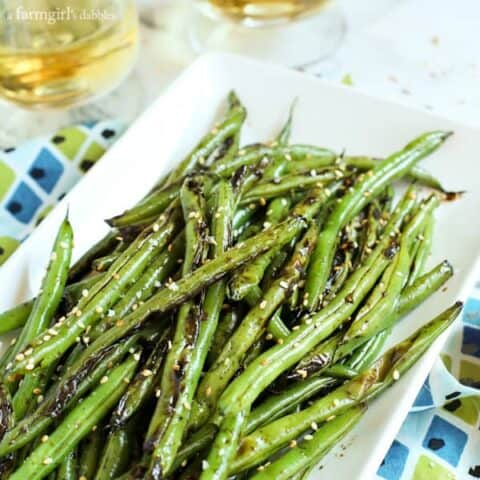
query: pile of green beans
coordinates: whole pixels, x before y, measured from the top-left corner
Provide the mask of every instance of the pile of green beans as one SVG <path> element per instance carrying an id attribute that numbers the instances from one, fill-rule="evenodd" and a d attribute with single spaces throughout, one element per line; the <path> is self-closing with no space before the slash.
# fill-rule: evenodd
<path id="1" fill-rule="evenodd" d="M 195 148 L 134 207 L 106 221 L 112 229 L 71 266 L 74 235 L 67 217 L 60 226 L 38 296 L 0 314 L 0 333 L 17 332 L 0 361 L 0 478 L 18 480 L 125 480 L 196 479 L 205 480 L 246 479 L 306 479 L 310 471 L 357 423 L 367 408 L 375 408 L 374 399 L 399 379 L 455 320 L 463 306 L 458 302 L 386 352 L 383 347 L 399 321 L 448 282 L 454 271 L 448 260 L 426 269 L 434 234 L 434 213 L 444 199 L 460 198 L 448 191 L 417 163 L 442 145 L 451 132 L 426 132 L 384 159 L 340 154 L 324 147 L 290 142 L 295 106 L 274 140 L 239 147 L 247 111 L 234 92 L 229 93 L 225 115 L 199 142 Z M 403 195 L 395 202 L 395 186 L 413 180 Z"/>

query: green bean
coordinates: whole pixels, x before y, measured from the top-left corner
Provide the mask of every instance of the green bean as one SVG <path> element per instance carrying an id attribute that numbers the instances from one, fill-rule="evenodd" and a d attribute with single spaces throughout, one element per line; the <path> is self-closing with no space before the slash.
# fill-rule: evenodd
<path id="1" fill-rule="evenodd" d="M 413 309 L 434 292 L 438 290 L 453 274 L 453 268 L 449 262 L 445 260 L 436 266 L 430 271 L 418 278 L 413 284 L 406 287 L 401 296 L 398 306 L 398 315 L 403 316 Z"/>
<path id="2" fill-rule="evenodd" d="M 94 326 L 98 321 L 104 311 L 108 310 L 118 298 L 125 287 L 148 265 L 152 258 L 168 244 L 179 228 L 178 215 L 176 209 L 172 209 L 156 227 L 139 242 L 133 242 L 111 267 L 106 275 L 107 281 L 106 286 L 99 281 L 85 299 L 79 302 L 76 309 L 71 312 L 63 322 L 57 322 L 54 327 L 57 334 L 46 340 L 42 333 L 32 341 L 33 353 L 23 360 L 18 360 L 12 368 L 12 372 L 21 373 L 32 370 L 37 366 L 46 367 L 62 356 L 68 348 L 72 346 L 78 337 L 83 335 L 87 328 Z"/>
<path id="3" fill-rule="evenodd" d="M 334 172 L 327 172 L 322 174 L 313 176 L 309 175 L 301 176 L 294 175 L 281 177 L 279 181 L 275 180 L 269 181 L 265 183 L 261 183 L 249 190 L 247 194 L 241 200 L 240 205 L 244 205 L 289 194 L 292 192 L 307 190 L 315 186 L 325 186 L 329 183 L 339 178 Z"/>
<path id="4" fill-rule="evenodd" d="M 92 429 L 108 412 L 115 404 L 123 393 L 127 386 L 126 382 L 131 378 L 138 364 L 133 355 L 124 362 L 110 372 L 106 382 L 101 383 L 94 391 L 71 411 L 48 438 L 35 449 L 11 476 L 10 480 L 40 480 L 51 472 L 62 462 L 65 457 Z"/>
<path id="5" fill-rule="evenodd" d="M 33 300 L 29 300 L 18 305 L 0 314 L 0 335 L 24 326 L 32 310 L 34 301 Z"/>
<path id="6" fill-rule="evenodd" d="M 319 462 L 358 422 L 365 412 L 365 406 L 360 405 L 352 408 L 340 416 L 327 423 L 318 430 L 308 437 L 304 438 L 300 443 L 264 467 L 257 473 L 252 476 L 252 480 L 268 480 L 273 478 L 276 480 L 289 480 L 295 475 L 311 465 Z"/>
<path id="7" fill-rule="evenodd" d="M 447 193 L 439 181 L 428 172 L 418 166 L 414 166 L 408 174 L 407 177 L 412 180 L 416 181 L 420 184 L 442 192 Z M 347 156 L 342 159 L 346 164 L 352 167 L 357 168 L 360 170 L 368 170 L 373 168 L 382 160 L 370 157 L 354 156 Z"/>
<path id="8" fill-rule="evenodd" d="M 13 428 L 8 431 L 0 443 L 0 458 L 23 447 L 46 431 L 60 415 L 61 415 L 104 376 L 109 367 L 119 361 L 136 343 L 139 338 L 137 334 L 126 341 L 105 349 L 83 363 L 81 369 L 72 373 L 68 372 L 48 391 L 43 401 L 36 410 L 16 424 Z"/>
<path id="9" fill-rule="evenodd" d="M 218 357 L 223 349 L 225 344 L 232 335 L 240 320 L 240 311 L 235 308 L 230 307 L 220 318 L 217 328 L 215 331 L 211 346 L 207 358 L 207 363 L 210 367 Z"/>
<path id="10" fill-rule="evenodd" d="M 168 177 L 164 188 L 182 179 L 184 175 L 192 171 L 198 163 L 202 165 L 215 150 L 219 148 L 224 148 L 228 149 L 231 143 L 233 143 L 232 138 L 235 138 L 241 128 L 246 117 L 246 110 L 241 104 L 234 92 L 230 92 L 228 100 L 229 102 L 229 108 L 225 117 L 222 123 L 214 128 L 207 134 L 202 139 L 192 151 L 173 171 Z M 225 154 L 223 159 L 225 163 L 229 163 L 231 156 Z"/>
<path id="11" fill-rule="evenodd" d="M 358 375 L 359 371 L 346 365 L 341 364 L 337 363 L 325 369 L 324 374 L 330 377 L 345 380 L 351 379 Z"/>
<path id="12" fill-rule="evenodd" d="M 95 430 L 89 433 L 86 438 L 84 438 L 80 444 L 79 469 L 78 468 L 79 477 L 82 478 L 92 479 L 94 477 L 100 457 L 101 450 L 103 446 L 104 441 L 101 429 L 95 426 Z"/>
<path id="13" fill-rule="evenodd" d="M 222 428 L 216 436 L 199 480 L 225 480 L 228 476 L 229 463 L 235 457 L 236 446 L 239 442 L 248 412 L 241 410 L 235 413 L 228 414 L 222 423 Z"/>
<path id="14" fill-rule="evenodd" d="M 60 303 L 67 278 L 71 258 L 73 242 L 73 232 L 67 217 L 62 223 L 58 231 L 53 247 L 49 264 L 44 278 L 41 285 L 40 293 L 34 302 L 32 311 L 24 327 L 11 350 L 1 360 L 1 365 L 7 365 L 15 359 L 25 359 L 24 355 L 17 356 L 21 350 L 41 332 L 48 327 Z"/>
<path id="15" fill-rule="evenodd" d="M 60 464 L 57 471 L 57 475 L 56 480 L 78 480 L 77 449 L 78 448 L 74 448 L 68 453 L 64 459 Z"/>
<path id="16" fill-rule="evenodd" d="M 139 278 L 126 293 L 124 297 L 114 306 L 115 316 L 121 318 L 134 308 L 135 305 L 151 297 L 152 294 L 161 287 L 162 282 L 170 275 L 178 264 L 178 260 L 184 252 L 185 244 L 184 232 L 180 232 L 177 236 L 152 262 L 150 266 L 143 272 Z"/>
<path id="17" fill-rule="evenodd" d="M 101 257 L 97 257 L 92 263 L 92 270 L 99 272 L 104 272 L 118 259 L 119 255 L 125 251 L 129 244 L 123 240 L 118 243 L 118 244 L 111 253 Z"/>
<path id="18" fill-rule="evenodd" d="M 293 118 L 294 111 L 297 103 L 297 98 L 292 103 L 290 107 L 288 116 L 286 121 L 281 130 L 277 136 L 275 140 L 276 145 L 284 146 L 288 145 L 290 140 L 292 128 Z"/>
<path id="19" fill-rule="evenodd" d="M 419 237 L 419 244 L 418 249 L 415 255 L 412 269 L 409 277 L 408 284 L 411 285 L 421 275 L 422 275 L 425 264 L 430 254 L 433 237 L 434 221 L 433 215 L 426 220 L 424 230 Z"/>
<path id="20" fill-rule="evenodd" d="M 19 421 L 31 410 L 32 406 L 36 404 L 38 400 L 44 392 L 56 368 L 56 364 L 43 370 L 25 376 L 19 386 L 13 397 L 12 403 L 14 408 L 15 416 L 16 420 Z"/>
<path id="21" fill-rule="evenodd" d="M 246 297 L 253 288 L 259 285 L 264 275 L 265 271 L 281 247 L 277 246 L 246 265 L 235 274 L 233 276 L 228 287 L 228 297 L 235 300 L 240 300 Z M 269 206 L 266 215 L 266 226 L 278 223 L 285 219 L 290 209 L 291 202 L 286 197 L 280 197 L 273 200 Z"/>
<path id="22" fill-rule="evenodd" d="M 437 131 L 425 134 L 412 141 L 402 150 L 392 155 L 380 163 L 362 178 L 352 190 L 344 196 L 336 206 L 319 237 L 318 243 L 309 268 L 305 289 L 308 294 L 307 301 L 307 306 L 310 311 L 314 311 L 319 305 L 331 266 L 333 254 L 333 249 L 339 230 L 351 219 L 360 212 L 369 201 L 378 194 L 392 181 L 406 174 L 418 161 L 438 148 L 451 133 Z"/>
<path id="23" fill-rule="evenodd" d="M 223 159 L 216 162 L 211 166 L 212 173 L 221 175 L 222 177 L 226 178 L 234 174 L 239 168 L 246 167 L 254 167 L 264 159 L 266 159 L 267 164 L 273 154 L 273 149 L 261 144 L 257 144 L 247 147 L 239 151 L 237 155 L 233 159 L 226 161 Z"/>
<path id="24" fill-rule="evenodd" d="M 172 201 L 178 198 L 180 187 L 179 183 L 177 182 L 163 189 L 155 190 L 135 206 L 118 215 L 107 220 L 108 225 L 119 227 L 141 225 L 149 218 L 157 218 L 168 206 Z"/>
<path id="25" fill-rule="evenodd" d="M 119 475 L 123 474 L 128 467 L 130 459 L 133 442 L 132 436 L 134 432 L 132 426 L 130 425 L 110 432 L 96 472 L 94 476 L 85 478 L 96 480 L 111 480 L 116 479 Z"/>
<path id="26" fill-rule="evenodd" d="M 310 406 L 299 412 L 288 415 L 263 427 L 242 439 L 237 455 L 231 466 L 230 474 L 250 468 L 263 462 L 274 452 L 310 428 L 312 423 L 321 423 L 332 417 L 341 414 L 350 408 L 375 397 L 397 380 L 408 370 L 438 337 L 442 333 L 450 326 L 460 313 L 463 304 L 458 302 L 443 312 L 404 341 L 390 349 L 381 357 L 366 371 L 333 391 Z"/>
<path id="27" fill-rule="evenodd" d="M 68 279 L 69 282 L 74 282 L 78 280 L 91 270 L 92 262 L 97 258 L 111 252 L 120 241 L 118 238 L 119 232 L 114 229 L 109 231 L 105 236 L 96 243 L 81 256 L 70 269 Z"/>
<path id="28" fill-rule="evenodd" d="M 138 372 L 128 387 L 112 414 L 110 422 L 113 429 L 118 429 L 123 428 L 144 405 L 149 400 L 153 397 L 160 378 L 161 370 L 168 345 L 170 334 L 168 329 L 155 346 L 147 359 L 140 372 Z"/>
<path id="29" fill-rule="evenodd" d="M 203 317 L 199 325 L 194 349 L 191 354 L 190 363 L 188 363 L 188 357 L 183 356 L 183 376 L 182 380 L 184 387 L 178 398 L 175 413 L 172 417 L 168 426 L 156 446 L 153 454 L 151 471 L 159 464 L 162 471 L 168 470 L 174 462 L 175 456 L 180 446 L 189 418 L 189 409 L 198 384 L 213 337 L 225 296 L 225 282 L 221 280 L 207 289 L 203 306 Z M 216 202 L 215 214 L 212 220 L 212 231 L 214 238 L 214 242 L 211 254 L 214 258 L 225 252 L 230 244 L 232 236 L 232 225 L 234 202 L 234 194 L 230 183 L 222 180 L 218 185 L 216 196 Z"/>

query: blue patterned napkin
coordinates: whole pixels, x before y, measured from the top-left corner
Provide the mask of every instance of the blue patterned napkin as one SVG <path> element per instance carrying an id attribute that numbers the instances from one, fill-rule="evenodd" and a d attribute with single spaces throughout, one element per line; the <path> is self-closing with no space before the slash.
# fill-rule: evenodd
<path id="1" fill-rule="evenodd" d="M 452 333 L 453 339 L 449 348 L 444 350 L 442 358 L 438 360 L 418 395 L 411 412 L 408 416 L 377 473 L 377 479 L 394 480 L 462 480 L 480 478 L 480 284 L 467 302 L 463 312 L 462 322 L 457 323 Z"/>
<path id="2" fill-rule="evenodd" d="M 113 121 L 68 127 L 60 130 L 48 139 L 42 138 L 29 141 L 17 147 L 0 150 L 0 266 L 8 258 L 25 238 L 65 194 L 74 186 L 84 173 L 88 171 L 125 129 L 123 124 Z"/>

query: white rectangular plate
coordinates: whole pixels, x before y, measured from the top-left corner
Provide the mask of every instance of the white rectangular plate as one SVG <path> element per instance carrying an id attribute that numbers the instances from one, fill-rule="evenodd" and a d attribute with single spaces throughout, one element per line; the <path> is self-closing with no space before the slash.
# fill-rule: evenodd
<path id="1" fill-rule="evenodd" d="M 447 257 L 455 267 L 456 274 L 446 290 L 429 299 L 395 329 L 392 341 L 398 342 L 420 325 L 457 300 L 465 298 L 473 284 L 480 240 L 480 223 L 478 219 L 480 204 L 480 189 L 477 163 L 480 150 L 480 131 L 427 113 L 367 96 L 345 87 L 330 85 L 312 77 L 285 69 L 233 56 L 221 55 L 208 55 L 196 61 L 155 103 L 72 191 L 0 270 L 0 310 L 4 310 L 25 299 L 37 290 L 55 233 L 68 205 L 76 237 L 76 258 L 106 231 L 103 219 L 118 213 L 142 197 L 162 175 L 178 162 L 212 125 L 228 91 L 234 88 L 249 111 L 244 142 L 268 140 L 273 137 L 283 122 L 293 99 L 298 97 L 292 141 L 307 142 L 354 154 L 386 155 L 402 147 L 411 139 L 425 131 L 436 129 L 452 129 L 456 134 L 439 150 L 423 163 L 452 190 L 466 190 L 468 194 L 460 201 L 443 205 L 438 213 L 431 265 Z M 375 402 L 357 428 L 343 444 L 350 445 L 343 456 L 333 453 L 322 463 L 324 469 L 314 471 L 311 479 L 362 480 L 373 478 L 377 468 L 397 432 L 443 343 L 441 338 L 402 381 Z"/>

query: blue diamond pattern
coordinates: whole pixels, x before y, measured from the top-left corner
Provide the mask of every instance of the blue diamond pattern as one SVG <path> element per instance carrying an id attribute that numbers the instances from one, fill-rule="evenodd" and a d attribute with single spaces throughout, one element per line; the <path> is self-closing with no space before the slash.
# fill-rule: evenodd
<path id="1" fill-rule="evenodd" d="M 65 167 L 60 162 L 47 148 L 42 148 L 42 149 L 29 169 L 29 174 L 42 189 L 48 193 L 51 193 L 53 189 L 61 177 Z"/>
<path id="2" fill-rule="evenodd" d="M 415 401 L 414 406 L 415 407 L 425 407 L 433 405 L 433 399 L 431 394 L 431 390 L 429 382 L 429 381 L 428 377 L 427 379 L 423 385 Z"/>
<path id="3" fill-rule="evenodd" d="M 29 223 L 42 203 L 40 199 L 30 188 L 25 182 L 21 182 L 17 187 L 10 199 L 7 202 L 5 206 L 6 210 L 18 221 L 25 224 Z"/>
<path id="4" fill-rule="evenodd" d="M 463 330 L 463 336 L 462 353 L 480 358 L 480 329 L 473 328 L 466 325 Z"/>
<path id="5" fill-rule="evenodd" d="M 453 466 L 457 466 L 466 444 L 468 438 L 466 433 L 442 418 L 438 416 L 434 416 L 428 431 L 423 442 L 423 447 L 427 449 Z"/>
<path id="6" fill-rule="evenodd" d="M 387 480 L 399 480 L 402 474 L 409 455 L 409 449 L 404 445 L 396 440 L 392 444 L 384 460 L 377 473 L 381 477 Z"/>
<path id="7" fill-rule="evenodd" d="M 469 298 L 465 305 L 463 313 L 463 322 L 471 325 L 475 325 L 480 327 L 480 299 L 474 298 Z"/>

